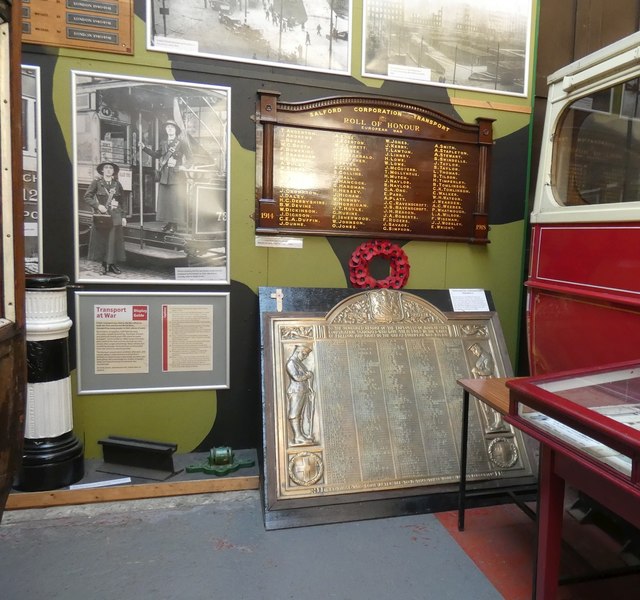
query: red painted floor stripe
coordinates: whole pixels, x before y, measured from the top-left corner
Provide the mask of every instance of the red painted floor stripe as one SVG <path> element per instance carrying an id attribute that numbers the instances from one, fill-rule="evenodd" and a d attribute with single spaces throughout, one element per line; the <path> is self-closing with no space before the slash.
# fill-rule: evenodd
<path id="1" fill-rule="evenodd" d="M 490 507 L 466 510 L 464 533 L 457 530 L 457 511 L 444 512 L 435 515 L 450 534 L 506 600 L 530 600 L 532 590 L 533 564 L 535 537 L 535 526 L 533 521 L 514 505 L 509 504 Z M 563 529 L 564 546 L 561 569 L 562 576 L 576 576 L 624 566 L 617 543 L 601 530 L 593 525 L 582 525 L 566 514 Z M 626 600 L 639 597 L 640 573 L 623 577 L 591 580 L 578 584 L 560 586 L 557 600 Z"/>
<path id="2" fill-rule="evenodd" d="M 516 507 L 511 504 L 497 507 L 481 508 L 467 510 L 465 516 L 465 532 L 459 532 L 457 528 L 457 511 L 440 513 L 435 515 L 452 536 L 506 600 L 529 600 L 531 596 L 532 562 L 534 539 L 534 523 Z"/>

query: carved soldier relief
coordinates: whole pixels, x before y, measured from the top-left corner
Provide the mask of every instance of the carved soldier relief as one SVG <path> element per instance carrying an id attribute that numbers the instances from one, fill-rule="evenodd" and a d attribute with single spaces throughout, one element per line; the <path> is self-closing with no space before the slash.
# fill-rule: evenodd
<path id="1" fill-rule="evenodd" d="M 474 342 L 468 349 L 476 357 L 475 364 L 471 370 L 471 372 L 474 378 L 487 378 L 495 376 L 494 369 L 494 362 L 490 353 L 478 342 Z M 485 403 L 480 403 L 480 406 L 485 416 L 487 423 L 485 432 L 490 433 L 506 430 L 506 425 L 503 420 L 501 414 L 490 407 Z"/>
<path id="2" fill-rule="evenodd" d="M 313 387 L 313 372 L 305 363 L 312 350 L 311 346 L 304 344 L 297 344 L 286 363 L 286 368 L 289 379 L 289 384 L 286 391 L 288 406 L 288 417 L 292 433 L 290 440 L 290 445 L 297 446 L 313 444 L 315 441 L 313 435 L 314 405 L 315 393 Z"/>

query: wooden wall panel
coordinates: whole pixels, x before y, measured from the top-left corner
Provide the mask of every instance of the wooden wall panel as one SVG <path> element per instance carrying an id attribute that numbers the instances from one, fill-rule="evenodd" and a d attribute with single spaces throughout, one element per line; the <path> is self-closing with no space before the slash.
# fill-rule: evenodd
<path id="1" fill-rule="evenodd" d="M 632 33 L 638 29 L 638 0 L 591 0 L 576 0 L 576 30 L 574 54 L 572 60 L 578 59 Z"/>
<path id="2" fill-rule="evenodd" d="M 547 98 L 547 77 L 556 70 L 586 55 L 620 39 L 638 30 L 640 21 L 640 0 L 569 0 L 540 0 L 540 15 L 536 75 L 536 96 Z"/>
<path id="3" fill-rule="evenodd" d="M 536 96 L 547 97 L 547 77 L 552 72 L 572 61 L 574 44 L 575 18 L 575 0 L 556 2 L 548 0 L 540 0 L 540 15 L 537 56 L 535 90 Z"/>

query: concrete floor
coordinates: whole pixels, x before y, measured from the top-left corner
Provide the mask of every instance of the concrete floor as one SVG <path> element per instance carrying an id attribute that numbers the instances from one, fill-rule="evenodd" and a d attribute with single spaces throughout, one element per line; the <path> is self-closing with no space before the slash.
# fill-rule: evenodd
<path id="1" fill-rule="evenodd" d="M 0 599 L 7 600 L 25 599 L 104 600 L 251 600 L 300 599 L 305 600 L 416 599 L 427 600 L 498 599 L 502 596 L 432 514 L 271 531 L 264 530 L 259 491 L 245 491 L 5 512 L 0 530 Z"/>

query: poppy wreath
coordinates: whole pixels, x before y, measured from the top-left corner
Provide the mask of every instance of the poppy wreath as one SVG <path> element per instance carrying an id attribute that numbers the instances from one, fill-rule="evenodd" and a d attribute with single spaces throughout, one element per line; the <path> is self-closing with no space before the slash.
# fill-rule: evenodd
<path id="1" fill-rule="evenodd" d="M 388 240 L 374 240 L 361 244 L 352 254 L 349 262 L 350 272 L 350 281 L 356 288 L 386 288 L 401 289 L 406 283 L 409 276 L 410 266 L 405 252 L 397 245 L 392 243 Z M 386 258 L 390 261 L 390 275 L 384 279 L 378 280 L 370 275 L 369 268 L 370 263 L 377 255 Z"/>

